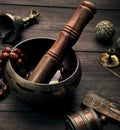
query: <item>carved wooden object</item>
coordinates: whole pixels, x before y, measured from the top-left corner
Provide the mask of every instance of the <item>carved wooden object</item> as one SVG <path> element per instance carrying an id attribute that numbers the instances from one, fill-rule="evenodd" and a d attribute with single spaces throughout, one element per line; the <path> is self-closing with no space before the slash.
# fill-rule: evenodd
<path id="1" fill-rule="evenodd" d="M 75 44 L 79 37 L 82 31 L 88 22 L 92 19 L 94 14 L 95 14 L 96 10 L 94 4 L 88 1 L 84 1 L 80 3 L 80 4 L 75 11 L 73 15 L 66 25 L 64 26 L 62 30 L 59 34 L 54 44 L 53 45 L 46 53 L 35 68 L 32 73 L 28 79 L 29 81 L 41 83 L 48 83 L 54 75 L 61 64 L 66 54 L 68 49 L 70 48 Z"/>
<path id="2" fill-rule="evenodd" d="M 82 101 L 83 104 L 97 111 L 98 112 L 99 112 L 104 115 L 114 119 L 118 121 L 120 121 L 120 104 L 112 102 L 100 97 L 101 96 L 96 95 L 95 93 L 90 91 L 91 92 L 87 92 L 87 93 L 84 97 Z"/>

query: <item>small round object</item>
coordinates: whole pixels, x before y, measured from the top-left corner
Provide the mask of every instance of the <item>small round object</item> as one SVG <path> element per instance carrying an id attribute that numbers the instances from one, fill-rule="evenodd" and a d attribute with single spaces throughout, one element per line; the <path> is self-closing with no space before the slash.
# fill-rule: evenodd
<path id="1" fill-rule="evenodd" d="M 3 47 L 2 53 L 5 52 L 10 53 L 11 52 L 11 48 L 9 47 L 5 47 L 4 49 Z"/>
<path id="2" fill-rule="evenodd" d="M 0 89 L 0 99 L 4 99 L 9 93 L 9 88 L 7 84 L 3 84 Z"/>
<path id="3" fill-rule="evenodd" d="M 107 116 L 104 115 L 100 115 L 101 122 L 104 124 L 107 124 L 107 118 L 108 120 Z"/>
<path id="4" fill-rule="evenodd" d="M 19 55 L 13 52 L 11 52 L 10 55 L 10 59 L 18 59 L 19 56 L 17 56 Z"/>
<path id="5" fill-rule="evenodd" d="M 7 60 L 9 57 L 9 53 L 5 52 L 3 52 L 0 57 L 2 61 L 3 60 Z"/>
<path id="6" fill-rule="evenodd" d="M 107 20 L 103 20 L 105 21 L 100 21 L 96 26 L 95 30 L 97 39 L 103 41 L 110 41 L 113 37 L 115 33 L 115 28 L 113 24 L 109 21 Z"/>
<path id="7" fill-rule="evenodd" d="M 24 64 L 23 60 L 22 59 L 18 59 L 18 61 L 17 61 L 19 66 L 23 66 Z"/>
<path id="8" fill-rule="evenodd" d="M 19 55 L 23 54 L 22 53 L 20 49 L 16 48 L 12 51 L 15 53 Z"/>

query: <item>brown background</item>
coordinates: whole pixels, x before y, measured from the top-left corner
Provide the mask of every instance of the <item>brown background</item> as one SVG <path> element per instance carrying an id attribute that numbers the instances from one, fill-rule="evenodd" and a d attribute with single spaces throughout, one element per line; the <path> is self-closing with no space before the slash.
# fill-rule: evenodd
<path id="1" fill-rule="evenodd" d="M 10 95 L 4 100 L 0 101 L 0 130 L 65 130 L 64 123 L 64 115 L 80 110 L 81 99 L 85 92 L 89 90 L 93 90 L 100 95 L 120 103 L 120 80 L 107 71 L 98 64 L 97 60 L 101 53 L 103 52 L 111 46 L 111 44 L 108 46 L 104 44 L 99 43 L 96 39 L 95 34 L 95 27 L 98 22 L 102 20 L 109 20 L 115 25 L 116 29 L 116 33 L 113 39 L 113 44 L 120 35 L 120 0 L 92 0 L 95 4 L 97 9 L 97 13 L 90 23 L 86 27 L 77 43 L 73 48 L 76 52 L 77 56 L 80 58 L 82 66 L 82 76 L 81 81 L 73 99 L 66 101 L 62 101 L 65 103 L 60 103 L 54 104 L 50 103 L 42 105 L 37 109 L 24 102 L 17 98 L 14 94 L 10 93 Z M 72 15 L 75 8 L 80 2 L 80 0 L 67 0 L 69 1 L 63 0 L 22 0 L 0 0 L 0 13 L 8 12 L 12 14 L 21 16 L 22 17 L 27 16 L 30 10 L 33 9 L 41 14 L 39 24 L 34 25 L 23 31 L 22 35 L 18 42 L 28 38 L 35 37 L 49 37 L 56 38 L 62 28 Z M 104 126 L 103 130 L 120 130 L 119 123 L 110 122 L 105 126 Z M 0 45 L 0 50 L 6 45 L 1 42 Z M 120 68 L 117 68 L 117 73 L 120 73 Z"/>

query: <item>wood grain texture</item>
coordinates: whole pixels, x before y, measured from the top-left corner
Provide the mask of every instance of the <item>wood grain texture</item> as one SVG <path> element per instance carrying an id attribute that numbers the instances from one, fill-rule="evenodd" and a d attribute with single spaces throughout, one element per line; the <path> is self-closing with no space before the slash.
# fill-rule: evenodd
<path id="1" fill-rule="evenodd" d="M 81 62 L 82 68 L 82 77 L 79 85 L 73 96 L 69 99 L 64 100 L 57 102 L 40 103 L 39 107 L 32 106 L 26 103 L 18 98 L 12 93 L 4 100 L 0 101 L 0 130 L 33 130 L 65 130 L 64 123 L 64 115 L 74 112 L 81 109 L 80 106 L 83 95 L 89 90 L 93 90 L 101 96 L 103 96 L 119 103 L 120 103 L 120 79 L 119 79 L 106 70 L 100 65 L 99 65 L 97 60 L 101 53 L 110 47 L 116 40 L 120 35 L 120 1 L 116 0 L 90 0 L 94 2 L 97 8 L 97 13 L 91 22 L 87 25 L 77 43 L 73 48 L 75 51 Z M 39 24 L 34 24 L 36 25 L 31 26 L 22 32 L 21 36 L 16 43 L 16 44 L 23 40 L 28 38 L 39 37 L 51 37 L 55 39 L 58 35 L 60 31 L 72 15 L 75 8 L 80 2 L 79 0 L 71 0 L 67 1 L 63 0 L 57 1 L 59 0 L 51 0 L 53 1 L 47 0 L 48 1 L 42 0 L 30 0 L 26 1 L 14 0 L 0 0 L 0 13 L 4 13 L 9 12 L 9 13 L 23 17 L 27 16 L 30 10 L 33 9 L 40 13 L 40 19 Z M 98 22 L 102 20 L 106 20 L 106 19 L 111 21 L 115 25 L 116 29 L 116 33 L 111 44 L 107 45 L 101 43 L 96 40 L 95 33 L 95 27 Z M 120 130 L 120 124 L 113 121 L 103 127 L 103 130 Z M 8 44 L 0 42 L 0 52 L 3 47 Z M 120 66 L 114 70 L 120 74 Z"/>
<path id="2" fill-rule="evenodd" d="M 39 24 L 36 24 L 23 31 L 22 35 L 21 33 L 21 39 L 18 41 L 24 40 L 28 38 L 35 37 L 50 37 L 56 39 L 60 31 L 69 19 L 73 13 L 74 11 L 74 9 L 59 8 L 38 7 L 32 8 L 40 13 L 40 19 Z M 120 16 L 120 15 L 119 11 L 104 11 L 98 10 L 97 13 L 93 19 L 86 27 L 83 31 L 80 38 L 79 39 L 77 44 L 75 44 L 74 49 L 77 51 L 91 51 L 95 50 L 96 51 L 102 51 L 106 50 L 109 46 L 108 45 L 107 47 L 105 42 L 104 45 L 100 43 L 96 40 L 95 31 L 95 27 L 98 22 L 102 20 L 108 20 L 112 22 L 115 25 L 116 29 L 116 34 L 113 40 L 113 44 L 115 42 L 120 35 L 120 23 L 118 19 Z M 22 17 L 26 17 L 31 9 L 31 7 L 19 6 L 15 6 L 15 7 L 11 5 L 4 6 L 6 5 L 0 5 L 1 11 L 0 9 L 0 13 L 8 12 L 14 15 L 18 15 Z"/>
<path id="3" fill-rule="evenodd" d="M 22 2 L 18 0 L 11 0 L 13 1 L 5 0 L 1 0 L 0 3 L 0 4 L 4 4 L 19 5 L 34 6 L 42 6 L 57 7 L 62 7 L 69 8 L 67 7 L 71 8 L 70 7 L 74 8 L 79 4 L 81 0 L 77 0 L 71 1 L 72 0 L 68 1 L 62 0 L 61 1 L 53 0 L 52 1 L 50 0 L 44 1 L 46 0 L 39 0 L 41 1 L 36 0 L 32 1 L 34 0 L 24 1 L 22 1 Z M 106 0 L 100 1 L 102 0 L 90 0 L 94 3 L 95 3 L 97 9 L 110 9 L 119 10 L 120 8 L 120 1 L 116 0 L 109 0 L 111 1 Z"/>

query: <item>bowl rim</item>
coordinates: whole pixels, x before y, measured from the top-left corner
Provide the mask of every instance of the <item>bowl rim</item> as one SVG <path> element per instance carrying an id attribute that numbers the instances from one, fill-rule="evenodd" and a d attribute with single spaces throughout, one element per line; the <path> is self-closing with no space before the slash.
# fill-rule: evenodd
<path id="1" fill-rule="evenodd" d="M 64 86 L 64 84 L 69 83 L 69 81 L 73 80 L 71 81 L 75 80 L 74 75 L 77 75 L 78 73 L 78 71 L 76 70 L 80 69 L 82 75 L 82 73 L 81 64 L 79 59 L 76 55 L 75 53 L 76 60 L 76 64 L 77 63 L 76 67 L 72 74 L 67 78 L 59 82 L 55 83 L 51 84 L 53 83 L 38 83 L 30 81 L 22 77 L 14 71 L 14 70 L 11 64 L 10 59 L 8 59 L 6 66 L 7 72 L 11 73 L 13 77 L 11 78 L 14 79 L 16 82 L 16 80 L 19 81 L 21 82 L 19 83 L 23 82 L 30 85 L 30 87 L 32 90 L 31 86 L 39 87 L 41 86 L 45 87 L 45 88 L 49 86 L 51 89 L 51 87 L 53 88 L 54 86 L 58 86 L 59 89 L 59 86 Z M 27 41 L 38 39 L 45 39 L 52 40 L 56 41 L 55 40 L 54 38 L 44 37 L 32 37 L 34 38 L 30 38 L 22 41 L 13 47 L 11 51 L 15 48 L 21 44 L 22 44 Z M 23 86 L 26 87 L 26 85 Z M 73 48 L 72 50 L 74 51 Z M 81 80 L 81 75 L 80 78 Z M 9 70 L 8 68 L 9 66 Z"/>

